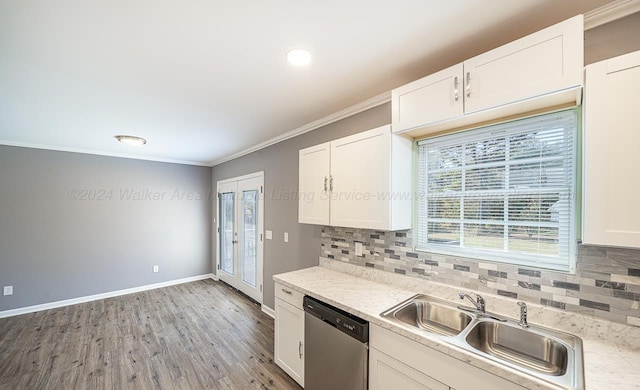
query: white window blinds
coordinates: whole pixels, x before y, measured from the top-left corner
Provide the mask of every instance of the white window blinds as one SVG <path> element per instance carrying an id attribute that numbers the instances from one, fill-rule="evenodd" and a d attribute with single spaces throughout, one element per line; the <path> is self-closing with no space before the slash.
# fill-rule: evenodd
<path id="1" fill-rule="evenodd" d="M 575 198 L 577 111 L 572 109 L 425 140 L 419 142 L 419 163 L 416 249 L 421 250 L 551 269 L 569 271 L 573 269 L 575 261 Z"/>

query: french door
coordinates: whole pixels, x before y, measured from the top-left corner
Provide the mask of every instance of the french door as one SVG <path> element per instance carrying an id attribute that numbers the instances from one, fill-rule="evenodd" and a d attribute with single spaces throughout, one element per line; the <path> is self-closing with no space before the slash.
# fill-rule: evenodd
<path id="1" fill-rule="evenodd" d="M 263 302 L 263 188 L 264 177 L 262 172 L 217 182 L 217 230 L 218 234 L 217 247 L 217 274 L 219 279 L 232 286 L 258 302 Z"/>

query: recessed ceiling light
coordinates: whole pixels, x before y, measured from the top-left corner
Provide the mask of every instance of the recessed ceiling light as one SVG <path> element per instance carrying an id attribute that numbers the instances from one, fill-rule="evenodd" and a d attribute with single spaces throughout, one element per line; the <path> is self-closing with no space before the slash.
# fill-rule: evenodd
<path id="1" fill-rule="evenodd" d="M 140 137 L 127 135 L 116 135 L 115 137 L 119 142 L 131 145 L 136 145 L 138 146 L 146 144 L 147 142 L 145 139 Z"/>
<path id="2" fill-rule="evenodd" d="M 294 66 L 305 66 L 309 64 L 311 60 L 311 56 L 309 52 L 303 49 L 292 49 L 287 52 L 286 57 L 289 63 Z"/>

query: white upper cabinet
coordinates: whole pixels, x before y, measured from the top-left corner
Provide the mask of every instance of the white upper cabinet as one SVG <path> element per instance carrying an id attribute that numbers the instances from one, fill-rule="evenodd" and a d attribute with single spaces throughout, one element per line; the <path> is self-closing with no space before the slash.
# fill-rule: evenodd
<path id="1" fill-rule="evenodd" d="M 463 96 L 463 64 L 458 64 L 449 68 L 423 78 L 403 86 L 392 91 L 392 121 L 394 130 L 399 129 L 410 129 L 428 123 L 432 123 L 464 115 Z"/>
<path id="2" fill-rule="evenodd" d="M 637 198 L 640 191 L 640 183 L 637 179 L 637 172 L 640 167 L 640 134 L 637 113 L 640 101 L 637 94 L 640 89 L 640 51 L 592 64 L 586 67 L 584 144 L 583 242 L 587 244 L 640 248 L 640 203 Z"/>
<path id="3" fill-rule="evenodd" d="M 465 112 L 470 113 L 529 98 L 581 85 L 583 69 L 583 17 L 580 15 L 475 57 L 464 62 L 465 82 Z"/>
<path id="4" fill-rule="evenodd" d="M 307 148 L 299 151 L 299 222 L 302 223 L 329 225 L 329 198 L 330 154 L 330 143 L 326 143 Z"/>
<path id="5" fill-rule="evenodd" d="M 565 21 L 470 59 L 462 63 L 409 84 L 392 91 L 392 122 L 394 133 L 422 129 L 410 135 L 422 135 L 525 112 L 578 100 L 583 74 L 583 16 L 579 15 Z"/>
<path id="6" fill-rule="evenodd" d="M 347 227 L 387 230 L 398 230 L 411 228 L 411 175 L 412 145 L 410 140 L 391 134 L 390 125 L 381 127 L 336 140 L 329 143 L 300 150 L 300 179 L 299 222 Z M 329 153 L 325 152 L 325 145 L 329 145 Z"/>

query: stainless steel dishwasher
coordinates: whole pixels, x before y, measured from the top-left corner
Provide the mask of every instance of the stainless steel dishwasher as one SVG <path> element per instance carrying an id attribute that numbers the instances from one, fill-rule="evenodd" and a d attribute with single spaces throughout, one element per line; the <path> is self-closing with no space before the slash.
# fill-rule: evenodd
<path id="1" fill-rule="evenodd" d="M 368 349 L 369 325 L 367 321 L 306 295 L 303 302 L 305 313 L 305 374 L 305 390 L 366 390 L 368 386 Z"/>

